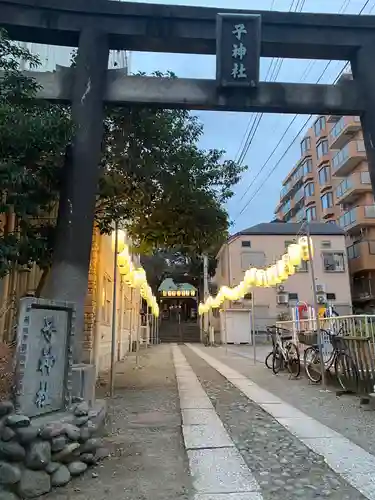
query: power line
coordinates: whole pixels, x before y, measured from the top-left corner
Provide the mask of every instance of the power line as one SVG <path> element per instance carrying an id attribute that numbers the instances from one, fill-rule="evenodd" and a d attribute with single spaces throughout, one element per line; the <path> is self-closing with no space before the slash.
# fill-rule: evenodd
<path id="1" fill-rule="evenodd" d="M 235 158 L 237 163 L 241 165 L 243 162 L 248 152 L 258 130 L 261 121 L 264 115 L 263 111 L 262 113 L 257 113 L 254 118 L 252 117 L 249 123 L 241 142 L 241 144 Z M 280 58 L 272 58 L 272 59 L 267 72 L 266 79 L 270 72 L 272 66 L 275 62 L 274 68 L 270 77 L 270 81 L 276 81 L 280 73 L 284 59 Z M 294 6 L 294 2 L 297 1 L 294 12 L 301 12 L 305 3 L 305 0 L 299 5 L 300 0 L 292 0 L 289 10 L 291 13 Z M 274 5 L 274 1 L 271 6 L 271 10 Z"/>
<path id="2" fill-rule="evenodd" d="M 306 126 L 309 122 L 313 115 L 310 115 L 290 144 L 287 149 L 283 154 L 280 159 L 269 173 L 267 177 L 251 197 L 250 199 L 236 217 L 234 222 L 241 216 L 249 205 L 259 192 L 264 185 L 266 181 L 272 173 L 276 170 L 278 166 L 285 157 Z M 242 200 L 244 196 L 251 188 L 260 174 L 264 169 L 275 152 L 298 115 L 295 115 L 284 133 L 277 146 L 276 146 L 271 154 L 263 165 L 261 169 L 241 198 L 240 201 Z M 324 69 L 316 83 L 319 83 L 322 78 L 333 60 L 329 60 Z M 336 83 L 345 70 L 349 63 L 346 63 L 336 78 L 334 83 Z M 367 0 L 357 15 L 361 15 L 367 6 L 370 2 L 370 0 Z M 345 10 L 350 5 L 350 0 L 348 4 L 346 0 Z M 371 10 L 372 11 L 375 7 L 375 3 Z"/>

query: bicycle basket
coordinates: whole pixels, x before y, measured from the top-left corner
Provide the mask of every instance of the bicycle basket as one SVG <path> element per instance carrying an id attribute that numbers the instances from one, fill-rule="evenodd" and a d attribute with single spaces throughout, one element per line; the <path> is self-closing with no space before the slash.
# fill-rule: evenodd
<path id="1" fill-rule="evenodd" d="M 305 345 L 314 345 L 318 344 L 317 332 L 313 331 L 309 332 L 298 332 L 298 338 L 299 342 Z"/>
<path id="2" fill-rule="evenodd" d="M 330 334 L 329 336 L 330 342 L 333 348 L 338 351 L 345 351 L 347 348 L 346 344 L 345 339 L 343 336 L 339 335 L 334 335 Z"/>

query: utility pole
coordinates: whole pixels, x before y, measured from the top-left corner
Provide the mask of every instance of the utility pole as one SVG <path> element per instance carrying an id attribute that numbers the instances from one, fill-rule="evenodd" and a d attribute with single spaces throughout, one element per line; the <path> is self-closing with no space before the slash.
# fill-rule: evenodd
<path id="1" fill-rule="evenodd" d="M 115 358 L 116 354 L 116 324 L 117 302 L 117 272 L 118 250 L 118 224 L 116 220 L 115 225 L 115 247 L 114 251 L 113 286 L 112 320 L 111 343 L 111 358 L 110 381 L 110 394 L 111 398 L 114 394 L 115 376 L 115 370 L 116 362 Z"/>
<path id="2" fill-rule="evenodd" d="M 208 298 L 209 294 L 208 279 L 208 258 L 207 254 L 203 254 L 203 277 L 204 299 L 205 302 Z M 209 332 L 209 312 L 208 312 L 203 315 L 203 332 L 206 334 L 210 333 Z"/>
<path id="3" fill-rule="evenodd" d="M 322 386 L 325 391 L 326 388 L 326 378 L 324 361 L 323 354 L 323 342 L 321 330 L 320 326 L 319 309 L 319 305 L 317 297 L 316 286 L 315 272 L 314 268 L 313 255 L 310 238 L 310 227 L 308 221 L 306 230 L 308 250 L 311 273 L 310 272 L 311 278 L 313 291 L 314 307 L 316 320 L 317 330 L 317 337 L 319 349 L 319 354 L 322 373 Z"/>

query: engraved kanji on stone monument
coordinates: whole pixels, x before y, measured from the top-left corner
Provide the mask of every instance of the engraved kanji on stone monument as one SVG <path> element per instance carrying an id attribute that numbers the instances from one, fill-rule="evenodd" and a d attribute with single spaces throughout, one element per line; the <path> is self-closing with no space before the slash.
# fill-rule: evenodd
<path id="1" fill-rule="evenodd" d="M 256 87 L 259 81 L 260 47 L 260 35 L 261 19 L 259 15 L 217 14 L 217 72 L 216 77 L 218 85 L 222 87 Z"/>
<path id="2" fill-rule="evenodd" d="M 71 403 L 72 351 L 72 344 L 74 331 L 75 311 L 73 304 L 33 298 L 25 298 L 20 300 L 20 308 L 17 337 L 15 403 L 18 411 L 31 417 L 56 411 L 65 410 Z"/>

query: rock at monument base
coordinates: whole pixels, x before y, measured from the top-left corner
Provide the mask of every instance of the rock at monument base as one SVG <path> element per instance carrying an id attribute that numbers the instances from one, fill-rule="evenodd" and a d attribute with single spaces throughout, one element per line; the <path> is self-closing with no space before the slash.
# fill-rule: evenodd
<path id="1" fill-rule="evenodd" d="M 56 422 L 45 425 L 41 430 L 40 429 L 39 436 L 43 439 L 50 439 L 61 435 L 65 433 L 65 424 L 64 424 L 60 422 Z"/>
<path id="2" fill-rule="evenodd" d="M 18 440 L 21 444 L 27 444 L 35 440 L 39 432 L 39 428 L 32 426 L 28 426 L 30 427 L 26 427 L 16 428 L 15 430 Z"/>
<path id="3" fill-rule="evenodd" d="M 19 467 L 15 464 L 11 464 L 6 462 L 0 461 L 0 484 L 6 485 L 15 484 L 20 481 L 21 475 L 21 471 Z"/>
<path id="4" fill-rule="evenodd" d="M 91 453 L 96 451 L 101 445 L 101 441 L 99 439 L 93 438 L 88 439 L 85 443 L 81 445 L 80 450 L 81 453 Z"/>
<path id="5" fill-rule="evenodd" d="M 66 485 L 70 480 L 71 478 L 71 474 L 69 470 L 65 465 L 62 465 L 52 474 L 51 479 L 51 485 L 53 486 L 57 486 L 57 487 Z"/>
<path id="6" fill-rule="evenodd" d="M 81 474 L 86 471 L 88 467 L 87 464 L 80 461 L 74 461 L 68 465 L 68 468 L 72 476 L 77 476 Z"/>
<path id="7" fill-rule="evenodd" d="M 64 447 L 64 449 L 57 453 L 52 456 L 52 460 L 58 462 L 62 461 L 67 458 L 76 450 L 81 446 L 77 443 L 70 443 Z"/>
<path id="8" fill-rule="evenodd" d="M 48 474 L 52 474 L 56 472 L 57 470 L 61 465 L 59 462 L 51 462 L 46 466 L 45 470 Z"/>
<path id="9" fill-rule="evenodd" d="M 78 417 L 87 416 L 89 413 L 89 408 L 88 404 L 84 401 L 85 402 L 78 403 L 73 412 L 76 417 Z"/>
<path id="10" fill-rule="evenodd" d="M 19 499 L 14 493 L 9 491 L 3 490 L 0 489 L 0 500 L 19 500 Z"/>
<path id="11" fill-rule="evenodd" d="M 109 457 L 110 456 L 110 452 L 109 449 L 103 447 L 96 449 L 95 456 L 96 460 L 99 461 L 104 460 L 104 459 Z"/>
<path id="12" fill-rule="evenodd" d="M 33 470 L 40 470 L 44 469 L 51 460 L 51 446 L 49 442 L 45 441 L 34 441 L 30 446 L 27 452 L 26 457 L 26 466 Z"/>
<path id="13" fill-rule="evenodd" d="M 0 417 L 2 417 L 11 413 L 14 411 L 14 406 L 12 402 L 10 401 L 1 401 L 0 404 Z"/>
<path id="14" fill-rule="evenodd" d="M 64 436 L 59 436 L 54 438 L 53 438 L 51 442 L 51 450 L 54 452 L 58 452 L 60 451 L 66 446 L 67 442 L 67 438 Z"/>
<path id="15" fill-rule="evenodd" d="M 9 441 L 14 438 L 16 434 L 14 430 L 7 426 L 4 426 L 1 432 L 1 439 L 6 442 Z"/>
<path id="16" fill-rule="evenodd" d="M 0 441 L 0 457 L 1 457 L 10 461 L 24 461 L 26 454 L 25 449 L 21 445 L 16 442 L 4 442 Z"/>
<path id="17" fill-rule="evenodd" d="M 81 426 L 86 424 L 89 420 L 88 414 L 87 416 L 75 417 L 73 421 L 73 425 L 78 426 L 76 427 L 81 427 Z"/>
<path id="18" fill-rule="evenodd" d="M 79 439 L 80 435 L 80 429 L 74 425 L 68 423 L 64 425 L 64 431 L 69 439 L 73 441 L 75 441 Z"/>
<path id="19" fill-rule="evenodd" d="M 6 425 L 10 427 L 18 428 L 19 427 L 28 427 L 30 424 L 30 420 L 28 416 L 17 414 L 12 414 L 7 417 L 6 421 Z"/>
<path id="20" fill-rule="evenodd" d="M 97 459 L 95 458 L 94 454 L 90 453 L 85 453 L 81 455 L 80 456 L 80 460 L 85 463 L 89 465 L 93 465 L 97 463 Z"/>
<path id="21" fill-rule="evenodd" d="M 25 468 L 22 472 L 20 481 L 18 484 L 18 493 L 21 498 L 34 498 L 44 494 L 50 491 L 51 487 L 51 479 L 49 475 L 44 471 L 33 471 Z"/>

